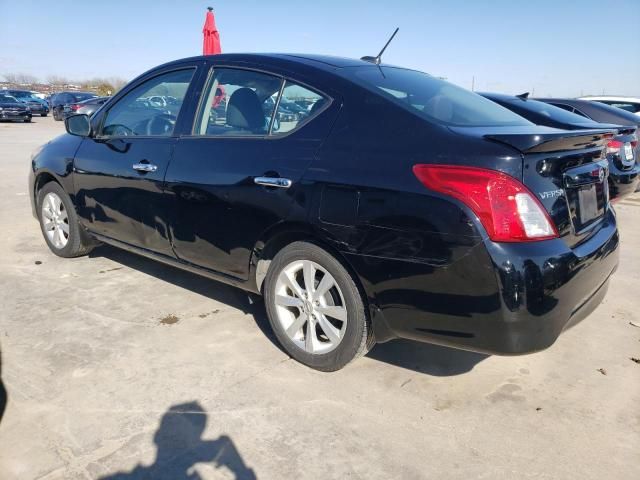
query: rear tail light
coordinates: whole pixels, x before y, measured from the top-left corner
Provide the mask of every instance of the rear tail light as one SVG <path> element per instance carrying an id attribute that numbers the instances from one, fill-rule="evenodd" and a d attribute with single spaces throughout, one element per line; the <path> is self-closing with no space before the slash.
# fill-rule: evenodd
<path id="1" fill-rule="evenodd" d="M 610 140 L 607 144 L 607 148 L 606 150 L 608 154 L 619 154 L 621 149 L 623 146 L 623 142 L 616 140 Z"/>
<path id="2" fill-rule="evenodd" d="M 467 205 L 477 215 L 492 241 L 499 242 L 521 242 L 545 240 L 559 237 L 557 231 L 543 206 L 523 184 L 514 178 L 501 172 L 481 168 L 437 165 L 414 165 L 413 170 L 416 177 L 429 189 L 455 198 Z"/>
<path id="3" fill-rule="evenodd" d="M 76 104 L 72 104 L 71 106 L 70 104 L 70 109 L 73 111 L 77 111 L 80 107 L 80 105 Z"/>

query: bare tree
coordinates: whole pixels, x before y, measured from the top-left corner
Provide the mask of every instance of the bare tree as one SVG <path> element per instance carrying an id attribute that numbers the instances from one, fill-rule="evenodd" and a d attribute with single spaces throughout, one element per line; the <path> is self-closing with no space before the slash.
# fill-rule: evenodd
<path id="1" fill-rule="evenodd" d="M 6 81 L 11 83 L 22 84 L 32 84 L 37 83 L 38 79 L 34 76 L 29 74 L 19 73 L 6 73 L 2 75 Z"/>
<path id="2" fill-rule="evenodd" d="M 50 75 L 46 77 L 46 80 L 48 84 L 53 85 L 64 85 L 68 83 L 69 83 L 67 78 L 63 76 L 56 75 L 54 74 L 55 75 Z"/>
<path id="3" fill-rule="evenodd" d="M 3 77 L 6 82 L 13 83 L 17 83 L 17 74 L 9 73 L 5 73 L 4 72 Z"/>

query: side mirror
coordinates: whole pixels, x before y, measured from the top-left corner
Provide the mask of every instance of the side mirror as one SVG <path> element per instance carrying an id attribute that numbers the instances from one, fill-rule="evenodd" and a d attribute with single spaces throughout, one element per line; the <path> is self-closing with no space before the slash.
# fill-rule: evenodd
<path id="1" fill-rule="evenodd" d="M 72 135 L 78 136 L 85 137 L 89 136 L 91 132 L 91 125 L 89 120 L 89 116 L 84 114 L 77 114 L 65 118 L 65 127 L 68 133 Z"/>

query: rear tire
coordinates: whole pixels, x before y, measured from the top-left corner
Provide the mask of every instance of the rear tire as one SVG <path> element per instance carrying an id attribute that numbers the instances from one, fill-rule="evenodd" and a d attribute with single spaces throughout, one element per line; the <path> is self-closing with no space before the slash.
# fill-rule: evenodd
<path id="1" fill-rule="evenodd" d="M 93 248 L 95 244 L 80 225 L 75 209 L 68 195 L 58 183 L 52 181 L 44 185 L 38 193 L 37 200 L 38 216 L 43 236 L 49 248 L 55 255 L 65 258 L 72 258 L 88 254 Z"/>
<path id="2" fill-rule="evenodd" d="M 316 245 L 306 242 L 294 242 L 279 252 L 270 264 L 264 284 L 265 301 L 268 317 L 275 334 L 285 351 L 300 363 L 321 371 L 337 371 L 366 352 L 374 343 L 373 334 L 362 296 L 353 278 L 341 263 L 328 252 Z"/>

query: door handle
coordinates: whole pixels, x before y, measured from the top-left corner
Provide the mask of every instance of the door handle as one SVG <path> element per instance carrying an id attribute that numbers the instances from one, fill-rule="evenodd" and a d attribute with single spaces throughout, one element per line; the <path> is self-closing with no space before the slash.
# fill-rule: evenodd
<path id="1" fill-rule="evenodd" d="M 139 172 L 153 172 L 157 171 L 157 166 L 153 164 L 145 163 L 136 163 L 131 167 L 135 170 Z"/>
<path id="2" fill-rule="evenodd" d="M 289 188 L 293 182 L 289 179 L 284 178 L 280 177 L 254 177 L 254 184 L 261 185 L 269 187 L 284 188 Z"/>

